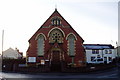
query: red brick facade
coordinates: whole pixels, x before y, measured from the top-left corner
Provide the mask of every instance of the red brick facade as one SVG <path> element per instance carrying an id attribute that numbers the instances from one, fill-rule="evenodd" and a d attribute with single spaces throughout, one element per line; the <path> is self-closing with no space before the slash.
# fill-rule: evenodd
<path id="1" fill-rule="evenodd" d="M 29 40 L 29 44 L 30 44 L 26 54 L 27 58 L 31 57 L 35 57 L 37 61 L 32 64 L 40 64 L 41 59 L 42 60 L 49 61 L 49 62 L 52 66 L 51 62 L 58 63 L 64 61 L 67 65 L 71 65 L 72 64 L 77 67 L 80 67 L 85 66 L 85 60 L 86 62 L 85 55 L 83 44 L 84 41 L 79 35 L 71 26 L 60 14 L 56 9 L 53 13 L 45 22 L 36 32 Z M 40 35 L 41 35 L 44 37 L 44 41 L 43 44 L 44 42 L 42 49 L 43 47 L 42 51 L 40 48 L 41 51 L 38 51 L 38 44 L 39 44 L 37 40 Z M 43 51 L 43 55 L 41 52 L 39 56 L 38 53 L 39 52 L 40 52 Z M 70 36 L 74 37 L 74 39 L 73 40 Z M 28 64 L 32 63 L 31 62 L 28 61 Z M 73 52 L 75 53 L 70 53 L 70 51 Z M 42 39 L 41 40 L 42 42 Z M 41 45 L 40 46 L 41 48 Z M 69 46 L 70 45 L 72 46 Z M 73 48 L 75 49 L 72 49 Z"/>

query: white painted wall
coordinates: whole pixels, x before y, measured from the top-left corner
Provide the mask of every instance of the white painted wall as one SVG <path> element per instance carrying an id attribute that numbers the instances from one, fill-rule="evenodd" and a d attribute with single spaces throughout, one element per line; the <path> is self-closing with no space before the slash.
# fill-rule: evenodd
<path id="1" fill-rule="evenodd" d="M 98 55 L 100 55 L 101 59 L 102 57 L 104 62 L 105 61 L 104 57 L 107 57 L 107 63 L 110 63 L 112 61 L 109 61 L 109 57 L 111 57 L 113 59 L 117 56 L 116 53 L 116 49 L 109 49 L 99 50 L 99 54 L 94 54 L 93 54 L 91 49 L 86 49 L 86 59 L 87 63 L 95 63 L 91 61 L 91 57 L 94 56 L 97 58 Z M 105 50 L 109 50 L 107 51 L 112 50 L 112 53 L 111 54 L 107 54 L 106 55 Z"/>
<path id="2" fill-rule="evenodd" d="M 22 55 L 17 52 L 18 51 L 11 48 L 10 48 L 5 51 L 3 51 L 3 58 L 6 58 L 17 59 L 20 57 L 22 57 Z"/>
<path id="3" fill-rule="evenodd" d="M 103 52 L 103 60 L 105 56 L 106 58 L 107 56 L 107 63 L 110 63 L 112 61 L 109 61 L 109 57 L 113 58 L 111 59 L 113 60 L 116 56 L 116 49 L 104 49 Z M 110 55 L 109 53 L 107 54 L 106 55 L 105 50 L 109 50 L 107 51 L 112 50 L 112 53 Z M 105 60 L 104 59 L 104 61 L 105 61 Z"/>
<path id="4" fill-rule="evenodd" d="M 97 58 L 98 55 L 101 57 L 102 57 L 102 50 L 99 50 L 99 54 L 93 54 L 92 51 L 93 50 L 86 50 L 86 55 L 87 63 L 93 63 L 91 60 L 91 58 L 92 56 Z"/>

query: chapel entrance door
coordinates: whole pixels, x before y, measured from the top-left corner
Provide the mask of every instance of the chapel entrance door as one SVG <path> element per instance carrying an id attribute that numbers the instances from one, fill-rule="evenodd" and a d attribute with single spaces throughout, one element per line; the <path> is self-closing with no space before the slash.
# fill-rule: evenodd
<path id="1" fill-rule="evenodd" d="M 57 71 L 61 71 L 61 67 L 60 56 L 60 51 L 52 51 L 52 57 L 51 66 L 51 70 L 57 72 Z"/>

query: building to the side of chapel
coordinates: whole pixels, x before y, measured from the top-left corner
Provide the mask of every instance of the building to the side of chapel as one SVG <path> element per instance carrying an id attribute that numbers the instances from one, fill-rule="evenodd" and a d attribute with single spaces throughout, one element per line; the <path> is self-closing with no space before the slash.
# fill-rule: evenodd
<path id="1" fill-rule="evenodd" d="M 2 59 L 22 59 L 23 57 L 23 53 L 21 52 L 16 48 L 15 50 L 11 48 L 8 49 L 4 51 L 3 50 L 2 56 L 1 54 Z"/>
<path id="2" fill-rule="evenodd" d="M 114 58 L 115 59 L 117 56 L 117 49 L 115 47 L 110 44 L 84 44 L 84 46 L 86 53 L 86 62 L 89 63 L 97 64 L 102 63 L 107 63 L 107 64 L 112 62 Z"/>

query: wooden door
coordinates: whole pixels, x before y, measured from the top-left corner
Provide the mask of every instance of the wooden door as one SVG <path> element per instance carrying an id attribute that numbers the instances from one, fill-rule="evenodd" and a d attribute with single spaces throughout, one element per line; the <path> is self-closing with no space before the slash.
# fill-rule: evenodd
<path id="1" fill-rule="evenodd" d="M 55 62 L 59 62 L 60 60 L 60 51 L 53 51 L 52 56 L 52 61 Z"/>
<path id="2" fill-rule="evenodd" d="M 53 71 L 61 71 L 61 67 L 60 58 L 60 51 L 53 51 L 52 56 L 51 69 Z"/>

